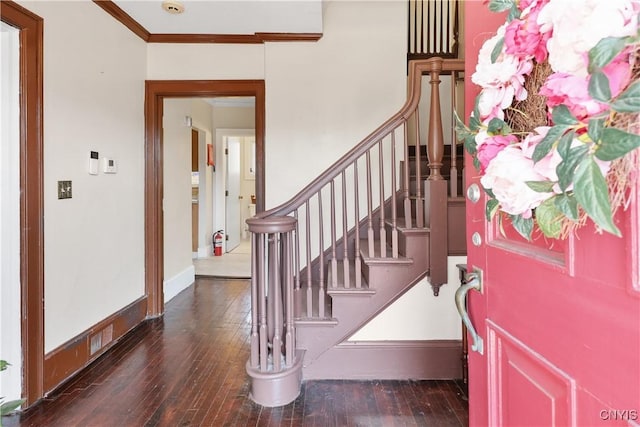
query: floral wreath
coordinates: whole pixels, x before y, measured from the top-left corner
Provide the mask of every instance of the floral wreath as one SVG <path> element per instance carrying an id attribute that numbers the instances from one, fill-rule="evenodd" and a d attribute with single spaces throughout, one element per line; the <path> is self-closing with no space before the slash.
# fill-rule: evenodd
<path id="1" fill-rule="evenodd" d="M 472 81 L 481 88 L 467 126 L 458 117 L 456 131 L 481 175 L 481 183 L 487 195 L 486 216 L 489 221 L 500 211 L 499 221 L 507 216 L 516 230 L 530 241 L 535 224 L 546 237 L 563 238 L 589 218 L 602 230 L 620 236 L 620 232 L 613 220 L 614 211 L 623 204 L 626 208 L 630 185 L 638 180 L 640 136 L 640 33 L 639 26 L 640 0 L 490 0 L 489 9 L 494 12 L 508 11 L 507 20 L 481 48 Z"/>

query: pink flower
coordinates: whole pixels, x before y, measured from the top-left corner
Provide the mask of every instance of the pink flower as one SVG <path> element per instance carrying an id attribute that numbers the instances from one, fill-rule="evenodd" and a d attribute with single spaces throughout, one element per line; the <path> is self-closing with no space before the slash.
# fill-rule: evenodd
<path id="1" fill-rule="evenodd" d="M 599 102 L 590 97 L 588 90 L 588 78 L 565 73 L 553 73 L 546 81 L 540 89 L 539 94 L 547 97 L 547 106 L 551 109 L 556 106 L 563 104 L 567 106 L 570 112 L 579 120 L 583 120 L 590 116 L 597 114 L 607 109 L 607 105 Z"/>
<path id="2" fill-rule="evenodd" d="M 505 30 L 505 36 L 504 40 L 506 53 L 514 55 L 522 59 L 530 57 L 534 57 L 538 63 L 544 62 L 548 54 L 546 44 L 551 36 L 551 32 L 541 33 L 540 26 L 537 22 L 537 18 L 539 14 L 539 9 L 534 9 L 523 19 L 515 19 L 508 24 Z"/>
<path id="3" fill-rule="evenodd" d="M 539 94 L 547 97 L 547 106 L 550 108 L 563 104 L 567 106 L 572 114 L 579 120 L 583 121 L 589 117 L 597 114 L 608 109 L 608 106 L 591 98 L 588 92 L 589 76 L 584 77 L 565 73 L 553 73 L 547 80 L 541 88 Z M 630 80 L 630 69 L 626 54 L 621 54 L 602 70 L 609 80 L 611 92 L 614 97 L 620 94 Z"/>
<path id="4" fill-rule="evenodd" d="M 481 166 L 481 173 L 484 173 L 489 164 L 496 156 L 496 155 L 506 147 L 518 141 L 517 137 L 512 134 L 508 135 L 496 135 L 487 137 L 477 148 L 477 157 Z"/>

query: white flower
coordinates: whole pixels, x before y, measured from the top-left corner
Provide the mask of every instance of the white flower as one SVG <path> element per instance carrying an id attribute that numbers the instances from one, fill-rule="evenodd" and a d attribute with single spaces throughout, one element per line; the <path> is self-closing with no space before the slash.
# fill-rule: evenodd
<path id="1" fill-rule="evenodd" d="M 471 78 L 473 83 L 484 88 L 499 88 L 509 83 L 519 68 L 519 61 L 515 56 L 507 54 L 503 52 L 493 64 L 491 58 L 492 53 L 498 41 L 504 37 L 506 24 L 503 24 L 497 31 L 496 35 L 485 42 L 480 51 L 478 57 L 478 63 L 475 71 Z"/>
<path id="2" fill-rule="evenodd" d="M 511 215 L 521 215 L 525 218 L 530 218 L 532 211 L 545 200 L 553 196 L 553 193 L 542 193 L 534 191 L 527 186 L 526 181 L 541 181 L 546 179 L 534 170 L 534 164 L 532 160 L 526 157 L 521 149 L 516 144 L 502 149 L 489 164 L 481 181 L 484 188 L 491 189 L 499 202 L 501 210 Z"/>
<path id="3" fill-rule="evenodd" d="M 573 74 L 583 76 L 587 76 L 587 52 L 597 44 L 600 39 L 607 37 L 621 37 L 635 34 L 638 24 L 638 12 L 640 8 L 640 0 L 551 0 L 541 11 L 537 20 L 542 32 L 553 31 L 553 36 L 546 45 L 549 52 L 549 63 L 554 71 Z"/>

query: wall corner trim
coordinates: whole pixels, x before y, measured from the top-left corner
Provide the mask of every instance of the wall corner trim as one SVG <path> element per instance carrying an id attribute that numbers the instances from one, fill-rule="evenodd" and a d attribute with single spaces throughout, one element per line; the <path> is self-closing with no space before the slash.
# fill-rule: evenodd
<path id="1" fill-rule="evenodd" d="M 194 283 L 195 279 L 195 268 L 192 264 L 181 272 L 169 279 L 164 281 L 163 288 L 164 286 L 164 302 L 165 304 L 177 295 L 182 291 L 187 288 Z"/>

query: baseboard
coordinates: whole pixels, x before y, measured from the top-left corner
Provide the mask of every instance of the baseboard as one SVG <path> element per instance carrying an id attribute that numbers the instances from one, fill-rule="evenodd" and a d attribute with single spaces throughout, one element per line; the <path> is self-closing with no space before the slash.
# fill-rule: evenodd
<path id="1" fill-rule="evenodd" d="M 195 267 L 192 265 L 173 277 L 169 279 L 164 281 L 163 292 L 164 290 L 164 303 L 166 303 L 174 297 L 179 293 L 194 283 L 195 279 Z"/>
<path id="2" fill-rule="evenodd" d="M 137 300 L 45 355 L 44 362 L 44 388 L 45 394 L 51 391 L 82 369 L 110 348 L 122 337 L 145 319 L 147 311 L 147 297 L 143 296 Z"/>
<path id="3" fill-rule="evenodd" d="M 198 258 L 203 258 L 213 256 L 213 245 L 209 245 L 204 247 L 199 247 L 198 250 L 197 254 Z"/>
<path id="4" fill-rule="evenodd" d="M 462 344 L 460 340 L 431 340 L 427 341 L 364 341 L 346 342 L 332 348 L 320 356 L 317 360 L 306 362 L 303 372 L 304 379 L 351 379 L 355 380 L 378 379 L 451 379 L 462 378 Z"/>

